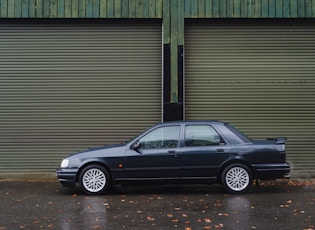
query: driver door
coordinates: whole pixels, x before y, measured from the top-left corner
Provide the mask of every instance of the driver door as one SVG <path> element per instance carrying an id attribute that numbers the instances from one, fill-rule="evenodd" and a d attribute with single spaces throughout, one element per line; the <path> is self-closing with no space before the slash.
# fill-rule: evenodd
<path id="1" fill-rule="evenodd" d="M 181 168 L 180 167 L 180 159 L 178 149 L 179 140 L 180 132 L 180 125 L 171 126 L 159 127 L 153 130 L 145 135 L 137 141 L 138 146 L 137 150 L 129 149 L 126 154 L 125 162 L 126 178 L 133 180 L 158 180 L 169 179 L 179 177 Z"/>

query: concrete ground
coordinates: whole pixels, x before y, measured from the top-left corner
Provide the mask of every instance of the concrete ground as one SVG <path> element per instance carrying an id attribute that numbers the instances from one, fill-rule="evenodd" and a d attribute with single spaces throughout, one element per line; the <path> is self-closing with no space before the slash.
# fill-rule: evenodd
<path id="1" fill-rule="evenodd" d="M 175 229 L 188 230 L 211 229 L 223 229 L 244 230 L 248 229 L 307 230 L 314 230 L 315 220 L 315 181 L 300 181 L 286 181 L 262 183 L 260 187 L 254 186 L 249 194 L 237 195 L 226 194 L 220 185 L 189 185 L 145 186 L 130 186 L 116 187 L 110 194 L 98 196 L 88 196 L 81 193 L 78 189 L 74 190 L 61 187 L 57 181 L 47 182 L 34 182 L 0 181 L 0 230 L 25 229 L 56 229 L 60 230 L 85 229 L 104 229 L 108 230 L 127 229 Z"/>

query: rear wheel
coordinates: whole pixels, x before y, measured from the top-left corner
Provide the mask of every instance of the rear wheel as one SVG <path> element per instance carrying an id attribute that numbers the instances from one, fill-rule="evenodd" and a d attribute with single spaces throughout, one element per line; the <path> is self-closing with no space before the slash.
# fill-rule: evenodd
<path id="1" fill-rule="evenodd" d="M 225 190 L 229 192 L 230 193 L 245 193 L 249 191 L 252 185 L 253 179 L 252 173 L 250 169 L 246 166 L 242 164 L 232 164 L 225 168 L 222 174 L 221 179 L 222 185 L 224 186 Z"/>
<path id="2" fill-rule="evenodd" d="M 86 194 L 93 195 L 97 195 L 105 193 L 109 189 L 111 182 L 110 176 L 107 170 L 102 167 L 98 165 L 92 165 L 85 167 L 82 171 L 79 178 L 79 183 L 80 187 Z"/>

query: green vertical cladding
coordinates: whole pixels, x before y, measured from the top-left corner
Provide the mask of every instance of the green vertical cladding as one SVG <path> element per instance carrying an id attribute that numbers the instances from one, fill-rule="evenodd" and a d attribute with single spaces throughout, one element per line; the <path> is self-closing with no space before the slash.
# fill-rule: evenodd
<path id="1" fill-rule="evenodd" d="M 170 11 L 172 16 L 171 19 L 171 32 L 170 37 L 171 37 L 170 41 L 171 51 L 171 100 L 172 104 L 177 102 L 178 94 L 178 80 L 177 76 L 178 71 L 177 64 L 178 63 L 177 56 L 178 36 L 178 32 L 177 34 L 178 28 L 178 16 L 177 18 L 178 10 L 178 1 L 181 1 L 179 0 L 171 0 L 171 11 Z"/>
<path id="2" fill-rule="evenodd" d="M 172 0 L 1 0 L 0 18 L 5 18 L 162 18 L 165 20 L 178 20 L 178 16 L 183 14 L 183 18 L 315 18 L 315 0 L 220 0 L 177 0 L 177 4 L 182 4 L 184 8 L 180 7 L 171 10 Z"/>

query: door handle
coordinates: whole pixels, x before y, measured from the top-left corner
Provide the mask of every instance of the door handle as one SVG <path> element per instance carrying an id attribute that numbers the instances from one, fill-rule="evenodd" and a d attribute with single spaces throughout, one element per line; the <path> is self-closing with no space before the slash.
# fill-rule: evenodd
<path id="1" fill-rule="evenodd" d="M 224 152 L 224 149 L 216 149 L 217 152 Z"/>

